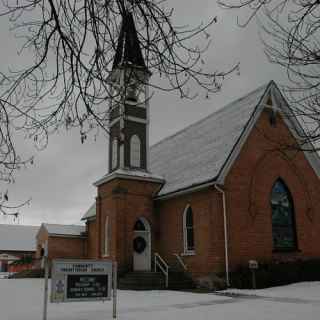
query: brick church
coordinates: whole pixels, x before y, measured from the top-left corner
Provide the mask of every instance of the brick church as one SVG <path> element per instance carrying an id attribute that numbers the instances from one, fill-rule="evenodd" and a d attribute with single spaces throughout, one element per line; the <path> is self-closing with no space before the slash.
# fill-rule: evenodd
<path id="1" fill-rule="evenodd" d="M 223 274 L 228 279 L 229 272 L 253 259 L 262 262 L 320 257 L 320 180 L 320 161 L 317 153 L 298 151 L 293 147 L 303 130 L 295 118 L 288 116 L 288 105 L 276 84 L 272 81 L 222 108 L 218 111 L 150 147 L 148 139 L 149 131 L 149 109 L 148 86 L 140 83 L 147 83 L 151 75 L 143 58 L 132 16 L 128 14 L 123 21 L 109 83 L 112 90 L 121 92 L 122 101 L 110 105 L 109 169 L 107 174 L 94 183 L 97 189 L 96 201 L 83 217 L 86 224 L 85 230 L 67 236 L 59 234 L 38 237 L 38 255 L 45 238 L 49 243 L 49 257 L 80 257 L 118 260 L 120 275 L 133 270 L 145 271 L 152 270 L 155 256 L 160 257 L 170 266 L 178 263 L 184 266 L 194 279 L 213 273 Z M 61 242 L 61 253 L 56 247 L 54 237 L 59 238 Z M 128 85 L 124 85 L 128 74 L 132 75 Z"/>

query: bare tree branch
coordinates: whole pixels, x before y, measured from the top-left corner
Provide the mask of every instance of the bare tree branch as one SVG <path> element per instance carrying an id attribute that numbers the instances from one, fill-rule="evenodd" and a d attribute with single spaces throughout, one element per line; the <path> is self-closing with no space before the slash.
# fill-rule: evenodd
<path id="1" fill-rule="evenodd" d="M 320 150 L 320 54 L 320 2 L 317 0 L 283 0 L 279 1 L 271 0 L 244 0 L 227 1 L 220 0 L 220 5 L 225 8 L 242 11 L 242 20 L 238 17 L 239 25 L 245 26 L 251 21 L 253 17 L 257 18 L 261 31 L 261 38 L 265 48 L 265 52 L 270 62 L 277 64 L 285 69 L 290 83 L 283 88 L 291 108 L 289 116 L 294 116 L 302 123 L 304 130 L 300 138 L 300 148 L 306 150 L 315 151 L 307 145 L 310 142 L 314 144 L 316 150 Z"/>
<path id="2" fill-rule="evenodd" d="M 48 142 L 48 136 L 62 127 L 70 128 L 79 127 L 81 142 L 85 141 L 88 133 L 99 128 L 107 132 L 107 125 L 109 118 L 109 105 L 122 101 L 120 96 L 123 92 L 116 92 L 110 88 L 109 79 L 116 50 L 122 20 L 128 11 L 132 14 L 136 26 L 139 42 L 148 70 L 161 79 L 148 84 L 151 88 L 176 92 L 183 98 L 193 99 L 202 90 L 207 96 L 220 90 L 224 78 L 239 66 L 233 66 L 228 71 L 206 70 L 203 56 L 210 43 L 209 29 L 217 20 L 216 16 L 207 22 L 194 27 L 188 25 L 178 26 L 173 23 L 174 10 L 166 7 L 167 3 L 162 0 L 0 0 L 0 16 L 9 21 L 11 30 L 22 43 L 20 54 L 32 52 L 32 61 L 21 69 L 12 68 L 6 73 L 0 73 L 0 180 L 10 180 L 14 170 L 20 166 L 29 164 L 33 159 L 22 160 L 17 156 L 12 137 L 17 130 L 23 132 L 26 138 L 33 140 L 38 149 L 44 148 Z M 195 45 L 195 40 L 203 46 Z"/>

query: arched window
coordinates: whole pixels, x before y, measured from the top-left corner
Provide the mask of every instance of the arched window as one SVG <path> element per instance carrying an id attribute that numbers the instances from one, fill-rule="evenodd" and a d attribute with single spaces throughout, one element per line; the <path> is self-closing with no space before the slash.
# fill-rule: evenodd
<path id="1" fill-rule="evenodd" d="M 115 138 L 112 143 L 112 169 L 115 169 L 117 167 L 118 163 L 118 140 Z"/>
<path id="2" fill-rule="evenodd" d="M 141 143 L 139 138 L 137 135 L 133 135 L 130 140 L 130 165 L 133 167 L 141 167 Z"/>
<path id="3" fill-rule="evenodd" d="M 109 218 L 107 215 L 105 222 L 104 230 L 104 234 L 103 253 L 104 256 L 108 256 L 109 254 Z"/>
<path id="4" fill-rule="evenodd" d="M 193 214 L 192 209 L 190 205 L 188 205 L 185 210 L 183 216 L 183 226 L 184 246 L 184 253 L 194 253 L 194 248 L 195 250 L 194 243 L 194 233 L 193 218 Z"/>
<path id="5" fill-rule="evenodd" d="M 296 233 L 294 212 L 294 208 L 292 198 L 289 190 L 283 181 L 279 178 L 274 184 L 272 189 L 271 196 L 272 218 L 272 225 L 273 247 L 276 250 L 291 250 L 296 249 L 297 244 L 296 237 Z"/>
<path id="6" fill-rule="evenodd" d="M 134 230 L 137 231 L 146 231 L 145 225 L 144 224 L 142 220 L 140 219 L 138 219 L 135 224 L 134 226 Z"/>

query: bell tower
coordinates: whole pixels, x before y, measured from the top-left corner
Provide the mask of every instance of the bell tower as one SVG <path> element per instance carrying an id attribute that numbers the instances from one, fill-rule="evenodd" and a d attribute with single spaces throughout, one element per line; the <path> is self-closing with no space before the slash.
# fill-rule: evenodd
<path id="1" fill-rule="evenodd" d="M 151 75 L 145 63 L 140 46 L 132 14 L 126 11 L 123 18 L 111 73 L 108 80 L 112 96 L 109 112 L 109 173 L 118 169 L 148 171 L 148 154 L 149 142 L 148 140 L 149 110 L 148 82 Z"/>

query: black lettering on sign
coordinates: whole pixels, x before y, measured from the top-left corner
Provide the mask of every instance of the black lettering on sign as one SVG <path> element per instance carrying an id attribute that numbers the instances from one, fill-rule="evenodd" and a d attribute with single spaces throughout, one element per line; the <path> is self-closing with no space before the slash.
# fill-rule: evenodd
<path id="1" fill-rule="evenodd" d="M 108 275 L 67 275 L 67 299 L 83 299 L 87 298 L 89 299 L 100 298 L 98 299 L 104 298 L 108 298 Z"/>

